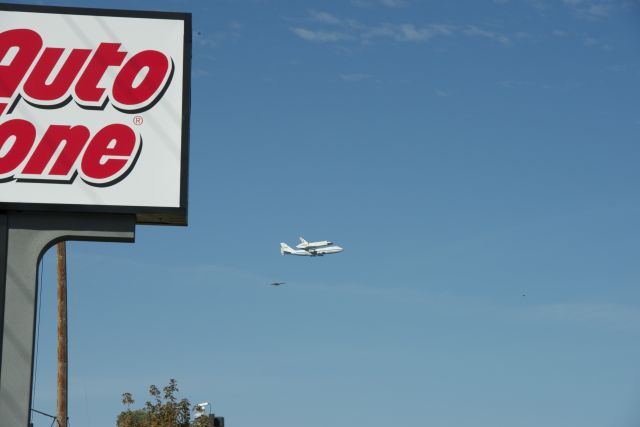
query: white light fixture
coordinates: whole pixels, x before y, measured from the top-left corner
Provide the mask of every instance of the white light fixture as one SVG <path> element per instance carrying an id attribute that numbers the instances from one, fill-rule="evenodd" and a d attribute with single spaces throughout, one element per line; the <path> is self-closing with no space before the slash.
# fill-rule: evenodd
<path id="1" fill-rule="evenodd" d="M 209 402 L 204 402 L 202 403 L 196 404 L 194 407 L 194 413 L 195 411 L 194 419 L 199 417 L 205 415 L 206 407 L 209 406 Z"/>

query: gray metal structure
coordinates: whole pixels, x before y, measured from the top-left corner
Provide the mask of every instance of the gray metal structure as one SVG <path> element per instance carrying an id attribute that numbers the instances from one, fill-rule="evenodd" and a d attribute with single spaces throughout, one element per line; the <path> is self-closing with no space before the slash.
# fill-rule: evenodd
<path id="1" fill-rule="evenodd" d="M 0 211 L 0 314 L 0 325 L 2 329 L 2 339 L 0 343 L 0 423 L 1 427 L 28 427 L 30 416 L 37 295 L 37 266 L 43 254 L 57 242 L 71 240 L 89 241 L 134 242 L 136 220 L 135 215 L 123 214 L 79 214 Z"/>

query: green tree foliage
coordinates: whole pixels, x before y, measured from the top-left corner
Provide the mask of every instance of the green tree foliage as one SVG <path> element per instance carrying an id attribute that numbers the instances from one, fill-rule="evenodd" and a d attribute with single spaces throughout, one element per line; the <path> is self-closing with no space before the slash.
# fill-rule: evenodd
<path id="1" fill-rule="evenodd" d="M 204 416 L 191 420 L 191 407 L 190 402 L 186 399 L 177 400 L 176 394 L 178 390 L 176 379 L 170 379 L 169 384 L 160 390 L 157 386 L 153 385 L 149 386 L 149 393 L 152 398 L 145 403 L 144 408 L 133 410 L 131 408 L 135 401 L 131 393 L 123 393 L 122 398 L 122 403 L 128 408 L 117 416 L 117 427 L 208 427 L 208 417 Z"/>

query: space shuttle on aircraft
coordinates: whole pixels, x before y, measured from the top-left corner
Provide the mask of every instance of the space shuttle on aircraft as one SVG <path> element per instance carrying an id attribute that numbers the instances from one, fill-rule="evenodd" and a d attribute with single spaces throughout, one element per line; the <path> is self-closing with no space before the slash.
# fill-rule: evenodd
<path id="1" fill-rule="evenodd" d="M 301 249 L 315 248 L 320 247 L 332 245 L 333 243 L 329 241 L 307 242 L 303 237 L 299 237 L 301 243 L 296 246 L 296 248 Z"/>
<path id="2" fill-rule="evenodd" d="M 312 256 L 323 256 L 327 254 L 332 254 L 342 252 L 343 248 L 328 241 L 308 242 L 301 237 L 301 243 L 295 247 L 299 249 L 292 248 L 285 243 L 280 243 L 280 251 L 282 255 Z"/>

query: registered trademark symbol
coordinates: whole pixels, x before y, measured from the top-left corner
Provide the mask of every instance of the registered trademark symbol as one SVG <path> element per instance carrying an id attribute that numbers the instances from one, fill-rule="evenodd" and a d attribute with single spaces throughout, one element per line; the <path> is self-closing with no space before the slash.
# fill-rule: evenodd
<path id="1" fill-rule="evenodd" d="M 143 123 L 143 117 L 138 115 L 136 116 L 134 116 L 133 121 L 134 124 L 137 125 L 142 125 Z"/>

